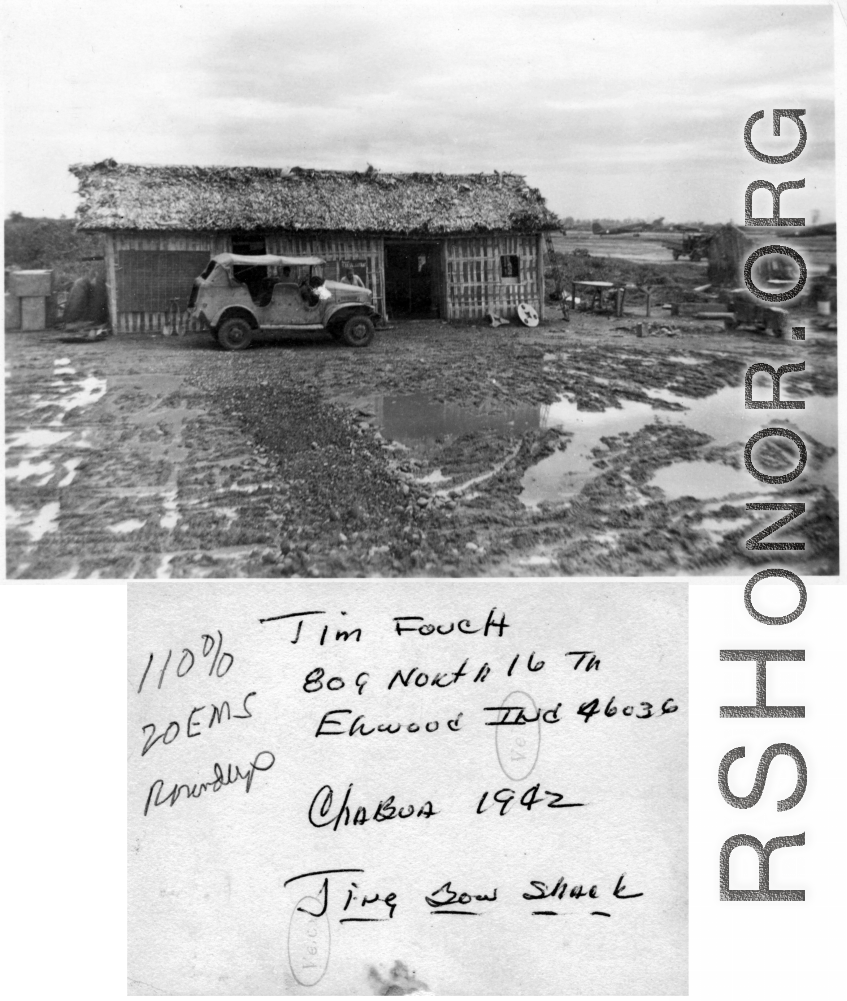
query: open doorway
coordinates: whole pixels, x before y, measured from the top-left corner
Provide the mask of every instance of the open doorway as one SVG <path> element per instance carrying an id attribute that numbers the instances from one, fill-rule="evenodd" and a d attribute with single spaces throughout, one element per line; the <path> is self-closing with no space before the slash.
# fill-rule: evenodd
<path id="1" fill-rule="evenodd" d="M 434 318 L 439 316 L 439 298 L 440 248 L 437 242 L 404 242 L 385 241 L 385 275 L 386 305 L 389 316 L 409 318 Z"/>
<path id="2" fill-rule="evenodd" d="M 263 266 L 233 265 L 233 275 L 237 280 L 246 284 L 254 300 L 261 296 L 267 275 L 267 268 Z M 237 255 L 254 256 L 266 254 L 266 240 L 264 236 L 258 235 L 238 235 L 234 234 L 231 239 L 232 253 Z"/>

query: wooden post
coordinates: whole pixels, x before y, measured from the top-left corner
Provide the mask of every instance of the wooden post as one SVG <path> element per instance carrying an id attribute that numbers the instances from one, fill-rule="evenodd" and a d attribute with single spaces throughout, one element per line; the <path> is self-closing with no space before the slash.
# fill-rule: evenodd
<path id="1" fill-rule="evenodd" d="M 448 241 L 446 238 L 442 241 L 441 248 L 442 291 L 443 299 L 443 313 L 442 318 L 448 320 L 453 318 L 450 314 L 450 309 L 448 279 L 448 260 L 447 247 Z"/>
<path id="2" fill-rule="evenodd" d="M 385 271 L 385 242 L 384 238 L 378 238 L 376 242 L 377 258 L 377 264 L 380 287 L 380 293 L 382 305 L 382 314 L 386 322 L 389 320 L 386 294 Z"/>
<path id="3" fill-rule="evenodd" d="M 113 334 L 118 334 L 117 294 L 116 287 L 116 261 L 115 238 L 111 233 L 107 233 L 105 241 L 105 258 L 109 316 Z"/>
<path id="4" fill-rule="evenodd" d="M 537 249 L 537 259 L 536 263 L 538 292 L 539 298 L 539 306 L 538 310 L 540 322 L 544 323 L 545 317 L 545 301 L 546 295 L 545 278 L 544 259 L 543 232 L 538 232 L 536 241 Z"/>
<path id="5" fill-rule="evenodd" d="M 646 311 L 645 315 L 649 318 L 651 315 L 651 310 L 652 290 L 647 288 L 646 297 Z"/>

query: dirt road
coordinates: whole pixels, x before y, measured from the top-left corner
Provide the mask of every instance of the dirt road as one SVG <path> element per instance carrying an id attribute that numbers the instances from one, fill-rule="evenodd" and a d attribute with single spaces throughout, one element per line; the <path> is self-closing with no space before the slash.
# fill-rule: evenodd
<path id="1" fill-rule="evenodd" d="M 775 516 L 747 513 L 746 501 L 806 499 L 804 571 L 836 572 L 835 339 L 811 335 L 803 346 L 684 319 L 652 322 L 644 337 L 635 336 L 636 317 L 615 320 L 575 313 L 570 324 L 552 322 L 536 329 L 462 327 L 433 322 L 406 323 L 379 333 L 370 349 L 350 351 L 323 337 L 258 346 L 243 353 L 222 353 L 206 334 L 175 338 L 121 336 L 97 343 L 66 343 L 58 331 L 7 335 L 7 575 L 21 578 L 114 577 L 550 574 L 658 574 L 740 572 L 758 564 L 743 548 L 754 526 L 765 527 Z M 768 412 L 743 413 L 743 374 L 752 360 L 782 364 L 807 358 L 807 371 L 782 382 L 809 402 L 791 417 L 809 445 L 810 462 L 791 494 L 756 484 L 742 466 L 743 442 L 771 420 Z M 757 463 L 770 471 L 794 467 L 792 455 L 766 441 L 757 447 Z"/>

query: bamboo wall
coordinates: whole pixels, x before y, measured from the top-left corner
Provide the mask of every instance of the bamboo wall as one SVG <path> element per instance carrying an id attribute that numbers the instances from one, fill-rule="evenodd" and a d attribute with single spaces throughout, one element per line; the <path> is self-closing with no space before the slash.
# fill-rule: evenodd
<path id="1" fill-rule="evenodd" d="M 484 319 L 490 309 L 505 317 L 516 317 L 518 303 L 527 302 L 540 311 L 538 241 L 536 234 L 518 235 L 496 234 L 470 238 L 446 238 L 444 250 L 444 271 L 446 275 L 445 301 L 445 315 L 447 319 Z M 519 257 L 519 280 L 515 282 L 504 281 L 501 275 L 501 255 Z"/>
<path id="2" fill-rule="evenodd" d="M 543 263 L 539 256 L 540 241 L 536 234 L 520 235 L 493 234 L 477 237 L 448 237 L 443 240 L 440 274 L 440 311 L 443 318 L 454 320 L 483 320 L 490 309 L 504 317 L 515 317 L 519 302 L 527 302 L 542 312 L 542 288 L 539 279 Z M 154 233 L 119 232 L 106 234 L 106 259 L 110 314 L 116 333 L 160 332 L 169 320 L 168 312 L 128 310 L 121 305 L 120 255 L 122 251 L 204 251 L 211 255 L 231 251 L 231 235 L 227 233 Z M 330 264 L 359 260 L 367 261 L 368 284 L 374 294 L 374 307 L 386 316 L 384 261 L 384 244 L 382 238 L 336 234 L 331 235 L 268 233 L 266 239 L 267 253 L 294 256 L 320 256 Z M 519 257 L 519 276 L 517 281 L 504 281 L 501 275 L 501 258 L 506 255 Z M 194 320 L 188 330 L 199 329 Z M 188 284 L 185 291 L 186 303 L 190 288 Z"/>
<path id="3" fill-rule="evenodd" d="M 384 288 L 385 288 L 383 242 L 381 238 L 361 237 L 345 234 L 305 234 L 271 233 L 267 235 L 267 253 L 285 256 L 317 256 L 322 258 L 330 265 L 355 260 L 364 260 L 368 263 L 366 285 L 373 292 L 374 306 L 381 315 L 385 315 Z M 334 269 L 327 268 L 327 277 L 335 278 Z"/>
<path id="4" fill-rule="evenodd" d="M 113 328 L 116 333 L 147 333 L 160 332 L 169 320 L 168 311 L 154 311 L 128 310 L 121 307 L 121 284 L 120 255 L 122 251 L 186 251 L 207 252 L 209 257 L 230 250 L 230 239 L 228 234 L 217 233 L 152 233 L 118 232 L 106 234 L 106 261 L 110 314 Z M 199 324 L 191 320 L 188 330 L 200 330 Z M 188 285 L 185 291 L 185 306 L 192 287 Z"/>
<path id="5" fill-rule="evenodd" d="M 232 250 L 231 233 L 153 233 L 119 232 L 106 234 L 106 261 L 110 298 L 110 312 L 113 328 L 117 333 L 131 333 L 160 332 L 170 319 L 166 311 L 141 311 L 122 308 L 120 254 L 124 251 L 205 251 L 211 256 Z M 277 233 L 267 233 L 266 238 L 266 251 L 271 254 L 294 256 L 321 256 L 329 265 L 340 264 L 352 260 L 366 260 L 367 282 L 374 295 L 374 307 L 384 315 L 384 287 L 383 247 L 381 238 Z M 199 325 L 192 319 L 187 330 L 199 330 Z M 185 290 L 185 303 L 191 290 L 190 283 Z M 325 269 L 334 277 L 336 268 Z"/>

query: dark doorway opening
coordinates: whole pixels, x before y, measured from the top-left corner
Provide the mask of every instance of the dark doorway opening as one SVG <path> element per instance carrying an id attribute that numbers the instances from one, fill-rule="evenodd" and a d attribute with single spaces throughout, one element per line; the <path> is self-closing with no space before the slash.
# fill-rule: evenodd
<path id="1" fill-rule="evenodd" d="M 233 274 L 236 280 L 245 283 L 248 287 L 254 300 L 261 295 L 267 275 L 267 268 L 263 266 L 233 265 Z M 249 235 L 233 235 L 231 241 L 232 253 L 238 255 L 254 256 L 266 254 L 266 241 L 265 236 Z"/>
<path id="2" fill-rule="evenodd" d="M 386 305 L 389 316 L 411 318 L 435 318 L 439 316 L 440 248 L 437 242 L 396 242 L 386 241 L 385 246 L 385 271 Z"/>

